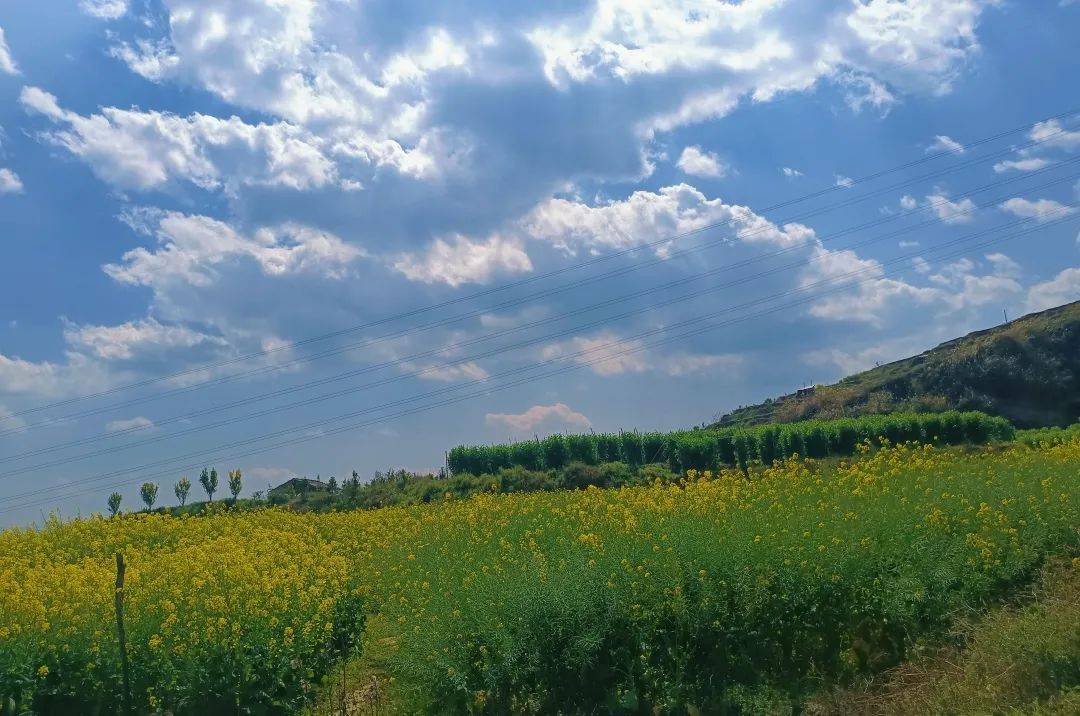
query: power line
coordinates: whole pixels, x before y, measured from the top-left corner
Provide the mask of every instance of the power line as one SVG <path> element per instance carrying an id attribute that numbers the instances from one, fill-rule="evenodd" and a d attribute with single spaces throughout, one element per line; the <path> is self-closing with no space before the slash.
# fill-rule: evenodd
<path id="1" fill-rule="evenodd" d="M 376 366 L 368 366 L 286 388 L 154 421 L 155 428 L 207 414 L 273 398 L 345 379 L 391 365 L 406 365 L 419 359 L 458 349 L 613 305 L 618 305 L 643 296 L 694 282 L 761 259 L 807 249 L 809 245 L 799 244 L 745 260 L 736 264 L 722 266 L 652 287 L 625 294 L 567 312 L 396 359 Z M 184 436 L 335 398 L 418 376 L 437 370 L 452 368 L 474 361 L 552 340 L 639 314 L 636 309 L 543 336 L 440 364 L 282 405 L 175 432 L 96 451 L 11 470 L 0 474 L 2 478 Z M 697 298 L 701 296 L 813 263 L 821 257 L 812 257 L 807 260 L 790 263 L 728 282 L 714 285 L 649 306 L 650 310 Z M 143 427 L 133 427 L 116 433 L 94 436 L 3 457 L 0 462 L 7 462 L 101 441 L 140 431 Z M 846 246 L 846 250 L 864 247 L 938 223 L 939 219 L 932 219 Z M 974 235 L 967 235 L 967 240 L 981 235 L 1008 229 L 1031 222 L 1031 217 L 987 229 Z M 1069 175 L 1029 188 L 1026 192 L 1035 192 L 1057 184 L 1074 181 L 1079 175 Z M 983 204 L 954 212 L 949 217 L 959 217 L 995 205 L 998 198 Z M 866 227 L 866 223 L 819 239 L 823 244 L 838 237 Z M 912 211 L 908 214 L 932 211 L 950 202 L 942 200 Z M 986 187 L 954 197 L 959 198 L 977 193 Z M 886 223 L 887 218 L 869 224 Z"/>
<path id="2" fill-rule="evenodd" d="M 640 270 L 649 266 L 668 261 L 673 258 L 741 238 L 747 238 L 768 230 L 777 225 L 802 220 L 854 204 L 927 179 L 933 178 L 1031 146 L 1051 140 L 1055 134 L 1063 132 L 1065 128 L 1025 145 L 970 159 L 959 164 L 879 189 L 836 204 L 780 220 L 755 230 L 738 233 L 733 237 L 670 253 L 666 255 L 556 287 L 417 327 L 407 328 L 348 345 L 283 363 L 244 371 L 155 394 L 73 413 L 0 431 L 0 437 L 47 425 L 54 426 L 58 423 L 86 417 L 187 393 L 245 378 L 282 370 L 286 368 L 369 346 L 387 340 L 477 317 L 489 312 L 515 306 L 577 288 L 598 281 Z M 666 243 L 724 225 L 725 222 L 716 222 L 675 236 L 637 246 L 619 253 L 623 253 Z M 10 413 L 11 417 L 33 412 L 36 408 Z M 121 386 L 99 394 L 115 393 L 125 388 Z M 1033 172 L 1006 181 L 1020 180 L 1032 176 Z M 1068 160 L 1048 168 L 1055 169 L 1074 160 Z M 208 369 L 205 365 L 187 372 Z M 84 398 L 74 398 L 60 403 L 73 402 Z"/>
<path id="3" fill-rule="evenodd" d="M 867 273 L 876 274 L 877 266 L 853 271 L 815 283 L 748 302 L 740 306 L 706 314 L 666 326 L 655 328 L 630 337 L 506 372 L 494 377 L 499 378 L 532 370 L 547 364 L 565 361 L 627 341 L 636 341 L 644 337 L 703 322 L 727 312 L 768 302 L 792 293 L 802 293 L 821 285 L 839 284 L 831 290 L 754 314 L 719 323 L 714 323 L 657 341 L 603 356 L 598 359 L 568 365 L 541 376 L 526 376 L 508 384 L 453 398 L 360 423 L 336 428 L 316 435 L 307 434 L 237 455 L 206 458 L 207 454 L 243 446 L 302 431 L 306 433 L 317 428 L 364 414 L 467 387 L 468 383 L 442 389 L 264 435 L 223 444 L 209 449 L 164 459 L 138 466 L 99 474 L 85 480 L 83 484 L 102 481 L 113 477 L 203 455 L 199 463 L 182 467 L 173 467 L 138 479 L 161 476 L 180 470 L 194 469 L 210 460 L 233 460 L 279 448 L 353 430 L 429 409 L 491 394 L 495 392 L 646 350 L 728 325 L 792 308 L 865 283 L 913 270 L 909 267 L 895 272 L 885 272 L 854 283 L 844 283 L 849 279 Z M 1004 237 L 989 240 L 936 258 L 942 260 L 962 255 L 966 252 L 1028 235 L 1079 218 L 1066 216 L 1061 219 L 1046 221 L 1027 230 Z M 7 498 L 12 501 L 63 490 L 62 486 L 24 492 Z M 911 253 L 883 262 L 881 266 L 908 261 L 920 254 Z M 33 506 L 38 503 L 25 503 L 5 507 L 0 514 Z M 943 244 L 939 249 L 965 242 L 971 237 L 963 237 Z M 70 494 L 70 496 L 89 494 L 94 489 Z M 114 486 L 127 485 L 133 481 L 125 481 Z"/>
<path id="4" fill-rule="evenodd" d="M 100 391 L 24 409 L 10 413 L 10 418 L 93 399 L 190 375 L 289 350 L 424 313 L 532 283 L 627 255 L 636 251 L 665 244 L 721 226 L 724 222 L 716 222 L 690 231 L 588 259 L 577 264 L 534 275 L 498 286 L 485 289 L 327 333 L 203 365 L 145 379 Z M 844 186 L 829 186 L 807 194 L 762 208 L 761 213 L 793 205 L 944 157 L 955 156 L 955 151 L 943 150 L 902 164 L 853 179 Z M 965 151 L 1029 129 L 1034 124 L 1030 122 L 963 145 Z M 958 168 L 1040 144 L 1061 133 L 1063 129 L 1040 139 L 987 156 L 961 163 Z M 1043 122 L 1060 119 L 1076 114 L 1078 110 L 1072 109 L 1034 121 Z M 904 184 L 885 188 L 890 190 Z M 933 174 L 918 179 L 932 178 Z"/>

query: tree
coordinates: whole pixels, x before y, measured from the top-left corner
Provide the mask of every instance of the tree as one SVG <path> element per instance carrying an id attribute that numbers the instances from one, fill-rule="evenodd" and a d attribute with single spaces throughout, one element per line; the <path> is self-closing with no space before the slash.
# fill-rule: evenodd
<path id="1" fill-rule="evenodd" d="M 141 485 L 140 492 L 143 502 L 147 505 L 147 510 L 151 510 L 156 499 L 158 491 L 158 487 L 157 484 L 150 482 L 146 482 Z"/>
<path id="2" fill-rule="evenodd" d="M 236 469 L 228 471 L 228 483 L 233 502 L 235 504 L 242 489 L 242 475 L 240 469 Z"/>
<path id="3" fill-rule="evenodd" d="M 208 496 L 209 501 L 213 502 L 213 495 L 218 486 L 218 478 L 216 469 L 208 471 L 205 467 L 200 474 L 200 482 L 204 490 Z"/>
<path id="4" fill-rule="evenodd" d="M 191 486 L 190 480 L 185 477 L 181 477 L 174 487 L 174 492 L 178 501 L 182 507 L 186 504 L 186 500 L 188 496 Z"/>
<path id="5" fill-rule="evenodd" d="M 110 516 L 115 517 L 119 515 L 122 497 L 119 492 L 113 492 L 108 496 L 107 504 L 110 514 Z"/>
<path id="6" fill-rule="evenodd" d="M 339 491 L 339 487 L 336 479 L 333 475 L 329 479 L 327 484 L 328 488 L 328 492 L 332 495 L 336 495 Z"/>

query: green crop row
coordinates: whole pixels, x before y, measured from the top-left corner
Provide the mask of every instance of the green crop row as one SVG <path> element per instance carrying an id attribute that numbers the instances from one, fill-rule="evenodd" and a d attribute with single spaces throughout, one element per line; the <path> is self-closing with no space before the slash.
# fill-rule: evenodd
<path id="1" fill-rule="evenodd" d="M 530 470 L 559 469 L 572 462 L 594 465 L 619 461 L 631 467 L 654 463 L 665 463 L 673 470 L 714 470 L 721 467 L 744 467 L 755 462 L 767 464 L 796 455 L 815 458 L 852 455 L 860 443 L 868 440 L 875 444 L 911 442 L 953 444 L 981 444 L 996 440 L 1012 440 L 1016 431 L 1007 420 L 977 412 L 948 411 L 941 413 L 900 413 L 833 420 L 818 420 L 740 428 L 706 429 L 665 433 L 651 432 L 594 433 L 571 435 L 551 435 L 545 438 L 512 443 L 481 446 L 456 446 L 447 455 L 447 467 L 452 474 L 490 474 L 505 468 L 519 466 Z"/>

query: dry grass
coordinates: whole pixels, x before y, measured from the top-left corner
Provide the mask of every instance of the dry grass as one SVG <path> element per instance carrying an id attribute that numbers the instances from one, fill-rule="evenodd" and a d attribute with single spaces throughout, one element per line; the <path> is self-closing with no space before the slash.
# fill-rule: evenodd
<path id="1" fill-rule="evenodd" d="M 998 607 L 980 619 L 961 622 L 953 634 L 957 645 L 901 665 L 863 688 L 831 693 L 814 701 L 807 712 L 817 714 L 1080 714 L 1080 558 L 1055 560 L 1048 564 L 1021 603 Z"/>

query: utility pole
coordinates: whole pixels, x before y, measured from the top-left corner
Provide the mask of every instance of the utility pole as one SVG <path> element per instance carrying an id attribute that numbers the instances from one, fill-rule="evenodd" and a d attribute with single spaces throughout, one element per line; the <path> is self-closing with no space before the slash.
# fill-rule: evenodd
<path id="1" fill-rule="evenodd" d="M 1008 321 L 1007 311 L 1004 307 L 1003 310 L 1004 321 L 1007 325 Z"/>

